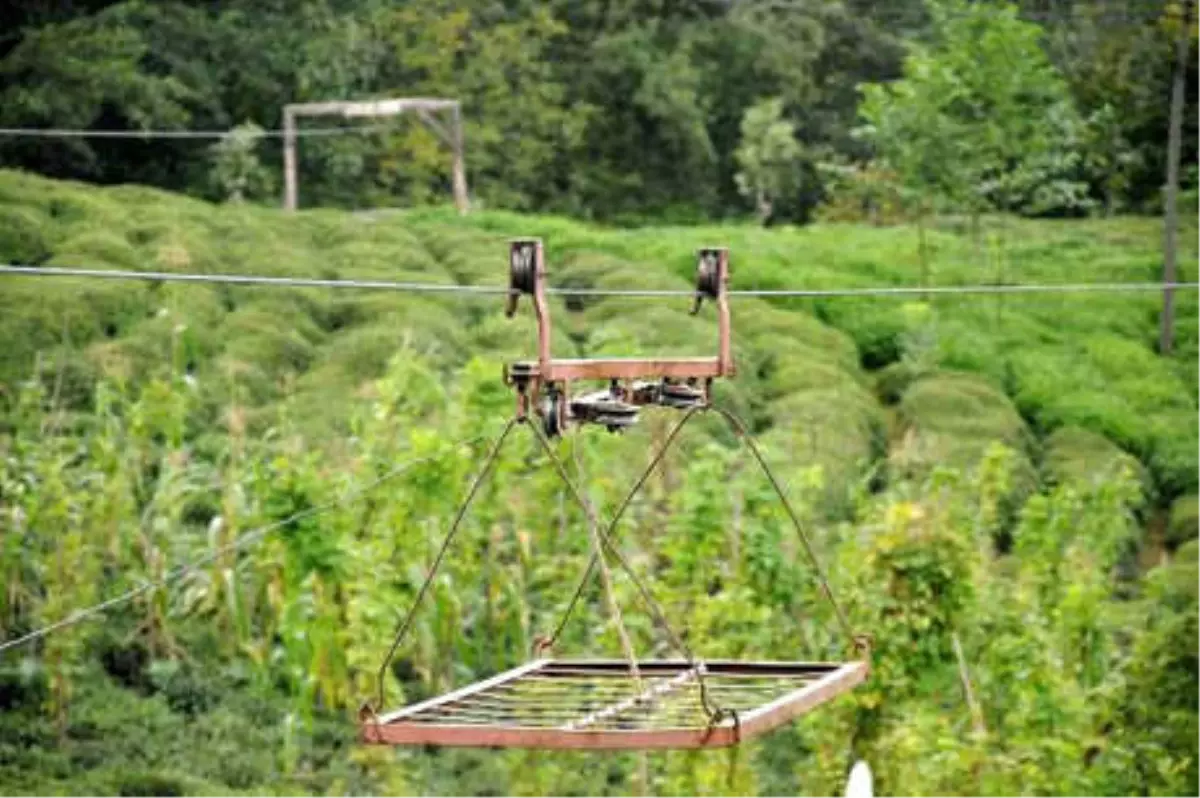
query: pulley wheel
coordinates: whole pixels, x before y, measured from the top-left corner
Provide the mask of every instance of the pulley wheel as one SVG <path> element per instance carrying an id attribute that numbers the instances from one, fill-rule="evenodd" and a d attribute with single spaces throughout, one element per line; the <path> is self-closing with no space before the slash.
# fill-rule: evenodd
<path id="1" fill-rule="evenodd" d="M 510 276 L 508 298 L 506 308 L 506 316 L 511 317 L 515 312 L 518 298 L 522 294 L 533 294 L 536 288 L 537 254 L 537 245 L 532 242 L 524 242 L 519 244 L 514 244 L 510 251 Z"/>
<path id="2" fill-rule="evenodd" d="M 704 298 L 717 299 L 720 290 L 719 279 L 720 265 L 720 252 L 716 250 L 703 250 L 700 254 L 696 276 L 696 290 L 695 299 L 691 314 L 695 315 L 699 310 Z"/>
<path id="3" fill-rule="evenodd" d="M 522 293 L 532 293 L 535 286 L 536 265 L 535 260 L 535 248 L 531 245 L 514 248 L 511 259 L 510 268 L 510 289 Z"/>
<path id="4" fill-rule="evenodd" d="M 543 432 L 550 439 L 558 438 L 562 432 L 561 422 L 562 396 L 557 392 L 548 393 L 542 404 L 542 414 Z"/>

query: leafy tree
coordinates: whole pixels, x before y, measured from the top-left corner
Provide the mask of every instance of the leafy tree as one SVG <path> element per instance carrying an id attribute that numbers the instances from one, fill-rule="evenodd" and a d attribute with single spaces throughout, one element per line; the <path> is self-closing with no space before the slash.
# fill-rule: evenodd
<path id="1" fill-rule="evenodd" d="M 191 119 L 187 104 L 191 96 L 184 84 L 174 75 L 148 74 L 140 65 L 151 46 L 137 30 L 123 24 L 111 9 L 94 17 L 83 17 L 30 30 L 0 63 L 0 80 L 5 85 L 0 94 L 0 120 L 7 126 L 87 128 L 96 125 L 111 127 L 156 128 L 185 127 Z M 52 148 L 41 141 L 11 140 L 5 144 L 5 153 L 49 174 L 65 176 L 74 173 L 97 175 L 103 168 L 94 145 L 73 140 L 63 149 L 58 141 Z"/>
<path id="2" fill-rule="evenodd" d="M 793 126 L 782 118 L 782 99 L 776 98 L 760 102 L 747 110 L 742 122 L 742 139 L 735 156 L 741 169 L 737 176 L 738 187 L 742 194 L 754 202 L 760 220 L 764 225 L 771 219 L 775 201 L 790 190 L 794 190 L 799 181 L 798 168 L 802 150 L 796 139 Z"/>
<path id="3" fill-rule="evenodd" d="M 464 106 L 467 175 L 484 204 L 530 209 L 552 201 L 561 185 L 570 180 L 566 164 L 578 150 L 588 109 L 569 102 L 550 62 L 543 56 L 566 31 L 560 22 L 544 9 L 496 22 L 489 18 L 486 2 L 473 5 L 428 3 L 388 10 L 381 18 L 382 39 L 389 52 L 382 79 L 404 89 L 393 93 L 457 97 Z M 429 197 L 429 186 L 437 186 L 444 197 L 449 184 L 449 159 L 444 148 L 429 131 L 415 127 L 383 138 L 383 150 L 377 154 L 380 183 L 389 190 L 421 200 Z"/>
<path id="4" fill-rule="evenodd" d="M 1067 87 L 1039 45 L 1040 26 L 1020 20 L 1013 5 L 942 0 L 931 6 L 935 36 L 932 45 L 914 45 L 905 62 L 903 79 L 890 84 L 865 84 L 860 112 L 867 125 L 863 131 L 881 157 L 901 174 L 906 185 L 925 203 L 938 198 L 970 212 L 975 219 L 986 209 L 1019 210 L 1028 203 L 1023 195 L 1026 185 L 1043 177 L 1047 168 L 1071 174 L 1055 164 L 1055 147 L 1064 125 L 1074 125 L 1075 117 Z"/>
<path id="5" fill-rule="evenodd" d="M 256 153 L 256 149 L 262 137 L 263 129 L 254 123 L 246 123 L 235 128 L 212 147 L 212 182 L 223 197 L 232 202 L 241 202 L 249 196 L 259 197 L 265 194 L 269 186 L 267 174 Z"/>
<path id="6" fill-rule="evenodd" d="M 1085 145 L 1087 176 L 1107 208 L 1159 209 L 1165 168 L 1170 86 L 1176 56 L 1175 49 L 1184 3 L 1176 1 L 1149 4 L 1134 0 L 1113 0 L 1102 5 L 1081 0 L 1053 4 L 1049 13 L 1039 1 L 1035 8 L 1045 25 L 1044 49 L 1068 82 L 1077 106 L 1090 124 Z M 1184 125 L 1181 163 L 1196 162 L 1197 61 L 1194 54 L 1197 37 L 1194 3 L 1192 20 L 1188 21 L 1191 52 L 1186 60 Z M 1035 6 L 1031 0 L 1025 0 L 1022 5 Z"/>

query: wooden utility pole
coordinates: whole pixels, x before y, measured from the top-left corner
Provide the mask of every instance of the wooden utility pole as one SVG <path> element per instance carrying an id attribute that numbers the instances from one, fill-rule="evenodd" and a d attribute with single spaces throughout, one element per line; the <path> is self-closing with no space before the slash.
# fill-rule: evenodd
<path id="1" fill-rule="evenodd" d="M 452 110 L 453 136 L 452 148 L 453 152 L 453 191 L 456 205 L 461 213 L 466 213 L 469 206 L 465 169 L 464 147 L 460 106 L 456 103 Z"/>
<path id="2" fill-rule="evenodd" d="M 1178 220 L 1178 190 L 1182 119 L 1185 90 L 1186 60 L 1189 47 L 1189 33 L 1191 24 L 1192 0 L 1184 0 L 1181 24 L 1176 45 L 1176 53 L 1170 111 L 1165 203 L 1164 258 L 1163 284 L 1163 306 L 1160 321 L 1160 353 L 1169 354 L 1173 347 L 1174 305 L 1174 291 L 1171 285 L 1177 280 L 1176 243 Z"/>
<path id="3" fill-rule="evenodd" d="M 298 183 L 296 149 L 296 117 L 301 116 L 321 116 L 336 115 L 344 118 L 387 117 L 413 111 L 419 120 L 453 153 L 452 180 L 455 203 L 460 213 L 465 214 L 469 209 L 460 105 L 458 101 L 435 98 L 401 98 L 385 100 L 358 102 L 337 101 L 286 105 L 284 109 L 284 209 L 294 211 L 298 205 Z M 450 111 L 451 129 L 447 129 L 431 115 L 439 111 Z"/>
<path id="4" fill-rule="evenodd" d="M 284 110 L 284 171 L 285 187 L 284 208 L 289 211 L 294 211 L 297 206 L 297 174 L 295 112 L 293 106 L 286 106 Z"/>

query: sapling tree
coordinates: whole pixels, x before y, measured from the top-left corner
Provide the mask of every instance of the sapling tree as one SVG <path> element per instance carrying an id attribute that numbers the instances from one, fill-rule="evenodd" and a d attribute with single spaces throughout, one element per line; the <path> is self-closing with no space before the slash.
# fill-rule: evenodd
<path id="1" fill-rule="evenodd" d="M 220 139 L 211 149 L 212 166 L 210 176 L 215 187 L 222 197 L 231 202 L 242 202 L 250 196 L 259 196 L 266 192 L 268 185 L 268 174 L 257 155 L 256 150 L 264 130 L 255 123 L 246 123 L 235 128 Z"/>
<path id="2" fill-rule="evenodd" d="M 799 171 L 802 149 L 796 138 L 793 124 L 783 118 L 782 99 L 775 98 L 759 102 L 747 109 L 741 123 L 741 142 L 734 156 L 740 168 L 736 178 L 739 190 L 745 197 L 753 199 L 760 221 L 764 224 L 771 218 L 776 200 L 799 185 Z"/>
<path id="3" fill-rule="evenodd" d="M 1052 177 L 1064 202 L 1075 204 L 1079 193 L 1069 178 L 1074 167 L 1071 153 L 1062 151 L 1063 131 L 1078 127 L 1066 84 L 1040 46 L 1041 26 L 1019 19 L 1015 5 L 941 0 L 931 5 L 935 33 L 932 45 L 914 45 L 905 61 L 903 78 L 894 82 L 863 85 L 860 112 L 865 124 L 858 134 L 873 144 L 878 156 L 895 171 L 917 206 L 919 220 L 938 201 L 969 212 L 977 241 L 981 216 L 990 210 L 1019 211 L 1027 198 L 1031 174 L 1040 182 Z"/>

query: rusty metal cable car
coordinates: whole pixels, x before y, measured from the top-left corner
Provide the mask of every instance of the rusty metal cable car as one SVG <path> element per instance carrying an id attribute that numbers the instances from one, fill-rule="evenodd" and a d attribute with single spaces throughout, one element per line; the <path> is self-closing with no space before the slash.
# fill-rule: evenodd
<path id="1" fill-rule="evenodd" d="M 379 670 L 376 702 L 364 705 L 360 717 L 361 740 L 382 745 L 597 749 L 709 748 L 731 746 L 767 732 L 856 687 L 869 673 L 869 638 L 853 632 L 828 583 L 800 521 L 740 418 L 711 402 L 713 380 L 734 375 L 727 290 L 729 263 L 727 248 L 708 248 L 699 250 L 693 315 L 707 298 L 716 304 L 718 325 L 717 354 L 709 358 L 564 360 L 550 356 L 551 320 L 545 297 L 545 263 L 540 239 L 511 241 L 507 317 L 515 313 L 520 295 L 531 296 L 538 327 L 538 359 L 510 364 L 505 370 L 504 381 L 516 391 L 516 408 L 473 482 Z M 707 411 L 721 415 L 750 450 L 795 527 L 849 645 L 845 662 L 706 661 L 695 656 L 670 624 L 652 593 L 611 539 L 625 511 L 691 419 Z M 487 477 L 511 431 L 518 425 L 528 427 L 587 519 L 593 552 L 575 592 L 554 633 L 537 641 L 532 661 L 474 684 L 391 712 L 384 712 L 386 669 L 400 646 L 477 491 Z M 651 406 L 684 412 L 604 528 L 549 442 L 573 425 L 596 424 L 617 432 L 636 423 L 640 409 Z M 597 568 L 602 576 L 625 651 L 625 660 L 563 659 L 548 656 Z M 607 562 L 609 557 L 627 573 L 653 618 L 680 658 L 639 661 L 628 641 L 612 592 Z M 573 396 L 572 382 L 607 381 L 607 388 Z"/>

